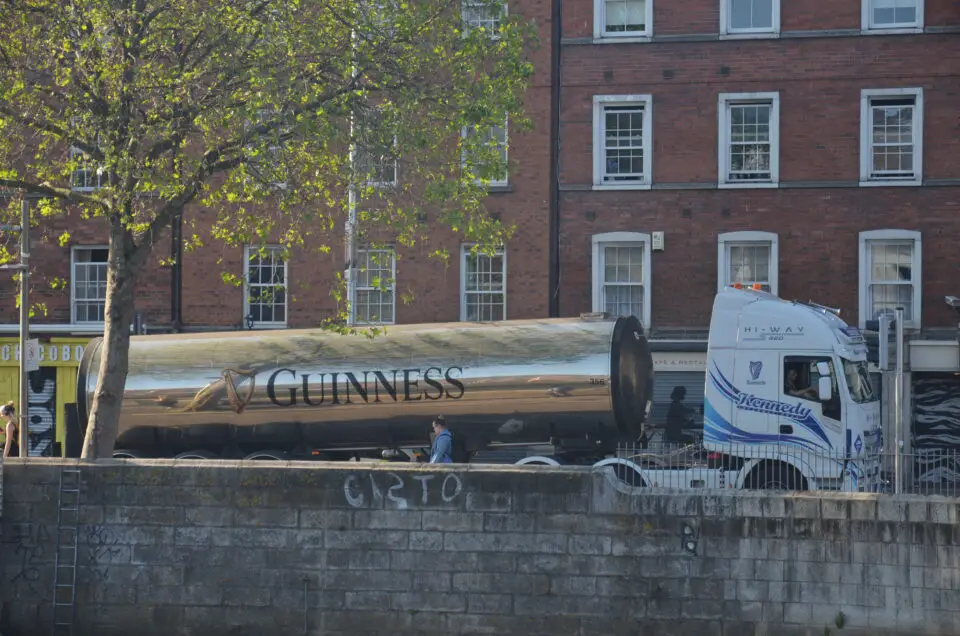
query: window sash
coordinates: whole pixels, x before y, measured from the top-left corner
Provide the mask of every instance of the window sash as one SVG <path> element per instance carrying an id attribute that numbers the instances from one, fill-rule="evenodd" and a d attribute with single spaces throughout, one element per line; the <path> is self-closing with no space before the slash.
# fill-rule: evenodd
<path id="1" fill-rule="evenodd" d="M 771 101 L 755 102 L 727 103 L 728 158 L 727 177 L 728 182 L 763 182 L 772 180 L 772 129 L 773 105 Z M 748 121 L 750 113 L 754 114 L 753 121 Z"/>
<path id="2" fill-rule="evenodd" d="M 915 127 L 916 103 L 912 97 L 906 100 L 872 99 L 869 106 L 870 146 L 870 177 L 891 178 L 913 178 L 915 174 Z"/>
<path id="3" fill-rule="evenodd" d="M 603 0 L 603 11 L 604 15 L 603 26 L 603 34 L 608 35 L 617 35 L 640 34 L 647 32 L 646 16 L 647 12 L 646 3 L 651 0 Z"/>
<path id="4" fill-rule="evenodd" d="M 916 283 L 914 273 L 915 246 L 913 241 L 901 240 L 875 240 L 867 243 L 867 300 L 870 315 L 874 318 L 885 311 L 893 312 L 898 305 L 904 307 L 904 320 L 913 320 L 914 306 L 914 287 Z"/>
<path id="5" fill-rule="evenodd" d="M 248 249 L 246 285 L 247 310 L 253 317 L 254 323 L 267 324 L 283 324 L 287 323 L 286 262 L 279 254 L 279 248 L 268 248 L 262 256 L 254 249 Z"/>
<path id="6" fill-rule="evenodd" d="M 465 321 L 499 321 L 505 319 L 505 296 L 506 266 L 505 255 L 501 250 L 494 255 L 464 253 L 463 263 L 464 271 L 464 305 Z"/>
<path id="7" fill-rule="evenodd" d="M 869 8 L 870 24 L 871 28 L 893 28 L 914 26 L 919 23 L 919 0 L 869 0 L 870 4 Z"/>
<path id="8" fill-rule="evenodd" d="M 94 260 L 94 252 L 107 250 L 103 248 L 84 248 L 74 250 L 73 255 L 71 284 L 74 321 L 78 323 L 105 323 L 105 305 L 107 290 L 107 269 L 108 265 L 106 260 Z"/>
<path id="9" fill-rule="evenodd" d="M 764 291 L 771 292 L 772 288 L 771 272 L 772 260 L 772 246 L 769 242 L 757 243 L 731 243 L 726 246 L 726 265 L 725 269 L 727 277 L 726 285 L 738 283 L 748 287 L 758 283 Z M 759 276 L 760 273 L 765 273 L 765 276 Z"/>
<path id="10" fill-rule="evenodd" d="M 497 37 L 505 11 L 506 7 L 491 7 L 491 6 L 466 0 L 461 4 L 461 14 L 466 31 L 482 28 L 491 33 L 491 37 Z"/>
<path id="11" fill-rule="evenodd" d="M 647 109 L 645 105 L 609 105 L 601 108 L 603 149 L 602 182 L 644 182 L 647 178 L 645 167 L 647 130 L 646 121 Z M 624 164 L 624 170 L 619 168 Z"/>
<path id="12" fill-rule="evenodd" d="M 600 246 L 601 288 L 601 302 L 604 311 L 612 315 L 633 315 L 643 321 L 645 287 L 644 282 L 644 246 L 636 244 L 607 244 Z"/>
<path id="13" fill-rule="evenodd" d="M 396 255 L 394 250 L 378 249 L 358 249 L 358 260 L 356 294 L 354 305 L 356 322 L 364 324 L 376 324 L 393 323 L 395 319 L 395 263 Z"/>
<path id="14" fill-rule="evenodd" d="M 728 0 L 728 31 L 734 33 L 751 33 L 768 32 L 774 30 L 774 3 L 778 0 Z"/>

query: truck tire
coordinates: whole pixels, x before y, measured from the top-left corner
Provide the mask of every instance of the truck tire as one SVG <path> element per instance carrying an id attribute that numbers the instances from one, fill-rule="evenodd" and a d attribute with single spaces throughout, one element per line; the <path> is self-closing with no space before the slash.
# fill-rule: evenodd
<path id="1" fill-rule="evenodd" d="M 266 450 L 267 451 L 256 451 L 245 456 L 243 460 L 261 460 L 288 461 L 290 456 L 286 452 Z"/>
<path id="2" fill-rule="evenodd" d="M 210 451 L 202 450 L 190 450 L 177 455 L 172 459 L 217 459 L 220 457 Z"/>
<path id="3" fill-rule="evenodd" d="M 746 482 L 746 488 L 751 489 L 782 491 L 805 491 L 808 487 L 806 480 L 796 467 L 782 462 L 764 462 L 753 470 Z"/>
<path id="4" fill-rule="evenodd" d="M 139 452 L 127 449 L 114 449 L 112 456 L 113 458 L 132 459 L 143 458 L 144 456 Z"/>

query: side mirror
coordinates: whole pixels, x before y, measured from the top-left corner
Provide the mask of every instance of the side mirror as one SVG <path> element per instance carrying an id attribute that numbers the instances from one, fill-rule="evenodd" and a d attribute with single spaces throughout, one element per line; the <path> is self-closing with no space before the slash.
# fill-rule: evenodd
<path id="1" fill-rule="evenodd" d="M 819 375 L 829 377 L 830 375 L 830 368 L 829 363 L 822 361 L 816 363 L 817 365 L 817 370 Z"/>
<path id="2" fill-rule="evenodd" d="M 832 384 L 830 376 L 821 376 L 818 380 L 818 392 L 820 401 L 826 402 L 832 399 Z"/>

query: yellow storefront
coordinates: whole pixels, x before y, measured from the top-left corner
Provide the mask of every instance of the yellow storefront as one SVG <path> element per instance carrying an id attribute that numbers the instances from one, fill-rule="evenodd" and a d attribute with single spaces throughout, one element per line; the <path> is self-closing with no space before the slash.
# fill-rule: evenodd
<path id="1" fill-rule="evenodd" d="M 54 454 L 59 441 L 59 455 L 63 456 L 65 444 L 65 405 L 76 401 L 77 368 L 89 338 L 60 338 L 52 337 L 39 342 L 39 370 L 30 373 L 30 386 L 28 390 L 30 449 L 30 456 L 48 456 Z M 0 338 L 0 403 L 12 400 L 19 404 L 19 343 L 17 338 Z"/>

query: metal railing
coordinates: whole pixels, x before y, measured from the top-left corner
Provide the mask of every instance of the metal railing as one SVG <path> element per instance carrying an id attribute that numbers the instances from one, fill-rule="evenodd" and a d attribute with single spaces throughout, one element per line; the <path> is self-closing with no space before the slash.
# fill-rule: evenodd
<path id="1" fill-rule="evenodd" d="M 712 443 L 709 451 L 699 439 L 685 443 L 665 442 L 661 431 L 657 429 L 646 444 L 621 444 L 614 458 L 601 462 L 612 467 L 620 479 L 632 486 L 684 489 L 758 489 L 788 491 L 841 491 L 895 493 L 895 451 L 878 447 L 861 441 L 848 451 L 843 447 L 825 450 L 811 443 L 807 446 L 772 441 L 765 443 Z M 960 448 L 924 448 L 901 454 L 901 493 L 960 497 Z"/>

